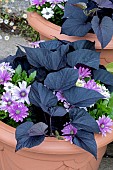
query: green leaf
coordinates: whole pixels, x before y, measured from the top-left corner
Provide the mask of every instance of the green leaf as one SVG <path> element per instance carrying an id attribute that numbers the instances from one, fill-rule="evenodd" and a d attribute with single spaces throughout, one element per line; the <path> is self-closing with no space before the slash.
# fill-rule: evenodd
<path id="1" fill-rule="evenodd" d="M 111 93 L 108 106 L 112 108 L 113 108 L 113 93 Z"/>
<path id="2" fill-rule="evenodd" d="M 15 73 L 19 75 L 22 73 L 22 69 L 21 65 L 18 65 L 16 69 L 15 68 Z"/>
<path id="3" fill-rule="evenodd" d="M 34 81 L 35 77 L 36 77 L 36 73 L 38 72 L 35 71 L 30 74 L 28 79 L 30 83 L 31 82 Z"/>
<path id="4" fill-rule="evenodd" d="M 24 70 L 21 75 L 22 75 L 22 80 L 26 80 L 27 78 L 27 74 L 25 70 Z"/>
<path id="5" fill-rule="evenodd" d="M 113 73 L 113 62 L 112 62 L 106 65 L 107 72 L 108 71 L 112 73 Z"/>
<path id="6" fill-rule="evenodd" d="M 8 118 L 8 113 L 4 111 L 0 111 L 0 120 L 2 120 L 6 118 L 7 116 Z"/>

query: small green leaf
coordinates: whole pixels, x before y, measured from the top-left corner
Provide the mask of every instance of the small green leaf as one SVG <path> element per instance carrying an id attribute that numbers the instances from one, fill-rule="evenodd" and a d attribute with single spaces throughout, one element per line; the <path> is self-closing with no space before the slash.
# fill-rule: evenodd
<path id="1" fill-rule="evenodd" d="M 112 73 L 113 73 L 113 62 L 112 62 L 106 65 L 107 72 L 108 71 Z"/>
<path id="2" fill-rule="evenodd" d="M 113 108 L 113 93 L 111 93 L 108 106 L 112 108 Z"/>
<path id="3" fill-rule="evenodd" d="M 35 79 L 36 75 L 37 72 L 35 71 L 33 72 L 29 75 L 29 79 L 32 81 Z"/>
<path id="4" fill-rule="evenodd" d="M 18 65 L 16 69 L 15 70 L 15 74 L 16 72 L 19 76 L 22 72 L 22 68 L 21 65 Z"/>
<path id="5" fill-rule="evenodd" d="M 0 120 L 1 120 L 5 119 L 8 115 L 8 113 L 4 111 L 0 111 Z"/>

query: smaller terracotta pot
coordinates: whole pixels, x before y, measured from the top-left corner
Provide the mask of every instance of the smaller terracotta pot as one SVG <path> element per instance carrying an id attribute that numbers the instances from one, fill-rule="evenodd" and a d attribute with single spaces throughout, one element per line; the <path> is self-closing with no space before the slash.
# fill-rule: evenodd
<path id="1" fill-rule="evenodd" d="M 103 137 L 100 135 L 95 135 L 96 143 L 97 141 L 98 153 L 97 160 L 89 153 L 80 148 L 75 145 L 69 143 L 71 142 L 67 142 L 53 138 L 46 138 L 42 144 L 38 146 L 34 147 L 30 149 L 23 149 L 15 153 L 16 140 L 15 139 L 15 129 L 7 125 L 0 121 L 0 170 L 52 170 L 98 170 L 99 165 L 104 154 L 105 153 L 107 144 L 111 142 L 113 139 L 113 132 L 105 137 Z"/>
<path id="2" fill-rule="evenodd" d="M 60 34 L 61 30 L 61 27 L 50 22 L 45 19 L 37 13 L 35 12 L 31 12 L 33 13 L 28 13 L 27 16 L 28 16 L 27 18 L 28 22 L 36 31 L 40 33 L 40 39 L 43 40 L 48 40 L 52 39 L 57 38 L 61 40 L 66 40 L 72 42 L 78 40 L 89 40 L 93 42 L 95 41 L 95 49 L 96 47 L 97 51 L 101 51 L 101 55 L 100 60 L 102 65 L 106 65 L 111 62 L 113 62 L 113 37 L 112 39 L 108 45 L 107 44 L 106 48 L 101 50 L 101 46 L 100 43 L 97 38 L 95 34 L 91 34 L 89 33 L 85 36 L 83 37 L 69 36 L 62 34 Z"/>

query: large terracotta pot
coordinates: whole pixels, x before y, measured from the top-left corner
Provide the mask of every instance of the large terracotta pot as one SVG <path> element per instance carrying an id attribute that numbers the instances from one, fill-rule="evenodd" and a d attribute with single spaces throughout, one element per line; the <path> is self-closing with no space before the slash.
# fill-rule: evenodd
<path id="1" fill-rule="evenodd" d="M 43 40 L 43 39 L 46 40 L 50 39 L 57 38 L 61 40 L 67 40 L 71 42 L 78 40 L 84 39 L 89 40 L 93 42 L 95 41 L 95 46 L 98 51 L 100 51 L 101 47 L 100 43 L 97 38 L 95 34 L 90 34 L 89 32 L 86 36 L 82 37 L 69 36 L 62 34 L 60 34 L 61 30 L 61 27 L 50 22 L 45 19 L 37 13 L 35 12 L 31 12 L 33 13 L 28 13 L 28 22 L 36 31 L 40 33 L 40 39 Z M 112 39 L 108 45 L 107 45 L 105 49 L 101 50 L 101 64 L 105 65 L 110 62 L 113 62 L 113 37 Z"/>
<path id="2" fill-rule="evenodd" d="M 111 142 L 113 139 L 113 132 L 105 137 L 103 137 L 100 135 L 95 135 L 96 140 L 98 148 L 98 156 L 97 160 L 89 153 L 78 147 L 72 144 L 72 145 L 68 142 L 60 140 L 58 140 L 54 138 L 46 138 L 44 142 L 40 145 L 36 147 L 34 147 L 30 149 L 23 149 L 15 153 L 15 147 L 16 143 L 15 136 L 15 129 L 7 125 L 0 121 L 0 170 L 98 170 L 99 165 L 104 154 L 105 153 L 107 144 Z"/>

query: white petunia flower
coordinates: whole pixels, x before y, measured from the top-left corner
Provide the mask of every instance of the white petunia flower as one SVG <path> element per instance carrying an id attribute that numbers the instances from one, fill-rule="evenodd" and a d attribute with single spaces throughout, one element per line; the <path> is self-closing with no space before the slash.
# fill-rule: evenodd
<path id="1" fill-rule="evenodd" d="M 53 12 L 52 8 L 51 8 L 45 7 L 47 8 L 43 8 L 43 10 L 41 12 L 43 17 L 47 19 L 48 19 L 54 16 L 54 10 Z"/>
<path id="2" fill-rule="evenodd" d="M 0 19 L 0 23 L 3 23 L 3 19 L 1 17 Z"/>

